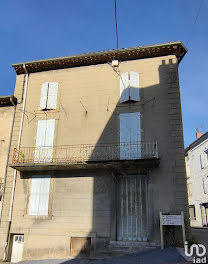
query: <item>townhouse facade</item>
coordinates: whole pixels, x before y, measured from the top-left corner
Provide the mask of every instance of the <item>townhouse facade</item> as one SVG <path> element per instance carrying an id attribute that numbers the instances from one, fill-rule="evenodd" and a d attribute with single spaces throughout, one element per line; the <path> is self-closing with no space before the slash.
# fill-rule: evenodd
<path id="1" fill-rule="evenodd" d="M 17 106 L 17 112 L 15 118 L 1 221 L 0 232 L 2 238 L 0 242 L 0 252 L 4 259 L 19 261 L 23 259 L 66 258 L 72 256 L 91 255 L 117 245 L 127 247 L 130 243 L 137 247 L 160 244 L 159 212 L 166 214 L 179 214 L 184 211 L 187 230 L 189 226 L 189 221 L 184 152 L 178 69 L 179 63 L 187 51 L 181 42 L 166 43 L 166 44 L 91 53 L 53 59 L 13 64 L 16 75 L 15 95 L 18 100 L 24 99 Z M 181 233 L 175 228 L 173 232 L 177 241 L 182 242 Z"/>
<path id="2" fill-rule="evenodd" d="M 188 146 L 185 150 L 185 157 L 187 177 L 188 197 L 189 202 L 190 222 L 191 226 L 196 227 L 208 227 L 208 132 L 204 133 L 203 135 L 199 132 L 197 132 L 198 137 L 195 141 Z"/>
<path id="3" fill-rule="evenodd" d="M 10 146 L 11 136 L 16 106 L 17 100 L 14 96 L 10 95 L 8 96 L 0 96 L 0 219 L 1 217 L 1 212 L 3 196 L 5 183 L 5 177 L 7 172 L 8 158 L 8 150 Z"/>

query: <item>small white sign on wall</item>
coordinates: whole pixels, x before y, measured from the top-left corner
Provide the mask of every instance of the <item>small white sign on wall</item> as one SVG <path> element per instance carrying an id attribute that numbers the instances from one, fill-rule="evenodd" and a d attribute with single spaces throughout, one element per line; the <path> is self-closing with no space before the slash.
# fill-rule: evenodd
<path id="1" fill-rule="evenodd" d="M 181 212 L 181 215 L 163 215 L 161 211 L 160 213 L 160 225 L 161 243 L 161 249 L 164 249 L 164 245 L 163 230 L 163 226 L 180 226 L 182 227 L 182 231 L 184 246 L 185 246 L 186 237 L 185 234 L 184 216 L 184 214 L 183 212 Z"/>
<path id="2" fill-rule="evenodd" d="M 162 225 L 169 225 L 182 226 L 183 224 L 182 215 L 162 215 Z"/>

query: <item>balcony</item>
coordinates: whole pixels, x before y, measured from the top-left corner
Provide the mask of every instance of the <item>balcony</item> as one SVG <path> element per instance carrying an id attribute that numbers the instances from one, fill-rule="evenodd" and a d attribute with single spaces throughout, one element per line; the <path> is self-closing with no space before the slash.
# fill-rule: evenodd
<path id="1" fill-rule="evenodd" d="M 144 166 L 147 161 L 149 165 L 154 163 L 154 167 L 159 164 L 157 142 L 135 142 L 131 143 L 99 144 L 94 145 L 92 144 L 70 145 L 55 146 L 49 147 L 23 147 L 18 150 L 15 147 L 13 154 L 11 167 L 21 171 L 26 170 L 34 170 L 43 169 L 47 170 L 54 169 L 62 169 L 73 168 L 108 168 L 118 166 L 121 164 L 134 164 L 143 163 Z"/>

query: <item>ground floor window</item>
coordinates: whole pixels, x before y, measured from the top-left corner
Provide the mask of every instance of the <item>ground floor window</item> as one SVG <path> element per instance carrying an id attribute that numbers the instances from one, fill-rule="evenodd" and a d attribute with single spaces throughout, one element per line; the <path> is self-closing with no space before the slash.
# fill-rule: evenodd
<path id="1" fill-rule="evenodd" d="M 190 218 L 191 220 L 195 220 L 196 218 L 195 205 L 189 205 L 189 210 Z"/>
<path id="2" fill-rule="evenodd" d="M 38 175 L 34 176 L 33 175 L 32 179 L 30 191 L 29 204 L 28 213 L 29 215 L 40 216 L 47 216 L 48 214 L 49 197 L 50 189 L 50 176 L 41 176 Z"/>

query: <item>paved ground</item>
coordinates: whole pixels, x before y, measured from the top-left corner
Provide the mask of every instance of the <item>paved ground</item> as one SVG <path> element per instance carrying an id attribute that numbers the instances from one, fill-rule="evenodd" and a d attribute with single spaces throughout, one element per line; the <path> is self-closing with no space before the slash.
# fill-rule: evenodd
<path id="1" fill-rule="evenodd" d="M 208 228 L 192 228 L 192 234 L 197 243 L 201 243 L 202 244 L 206 247 L 207 251 L 206 256 L 208 259 Z"/>
<path id="2" fill-rule="evenodd" d="M 80 264 L 84 263 L 93 264 L 187 264 L 187 263 L 184 258 L 180 255 L 176 248 L 167 248 L 163 250 L 159 249 L 155 249 L 150 251 L 128 254 L 123 256 L 106 259 L 100 260 L 77 259 L 59 260 L 51 260 L 31 261 L 24 261 L 19 263 L 24 264 Z"/>

